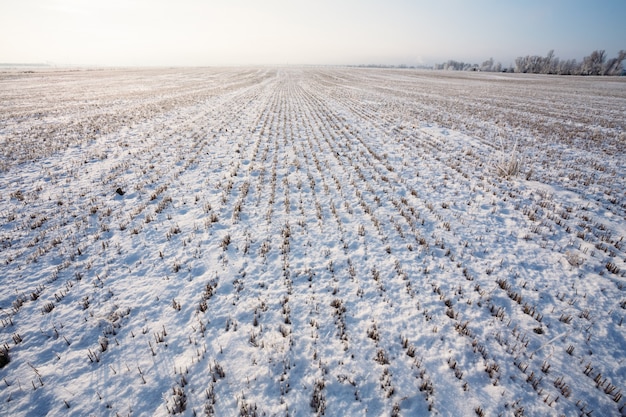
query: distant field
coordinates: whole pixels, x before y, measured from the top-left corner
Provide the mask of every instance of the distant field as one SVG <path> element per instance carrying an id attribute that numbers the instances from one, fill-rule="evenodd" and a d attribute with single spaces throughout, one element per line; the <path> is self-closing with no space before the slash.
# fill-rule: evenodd
<path id="1" fill-rule="evenodd" d="M 312 67 L 278 68 L 123 69 L 0 71 L 0 415 L 339 415 L 626 415 L 626 192 L 626 77 L 568 77 L 426 71 Z"/>

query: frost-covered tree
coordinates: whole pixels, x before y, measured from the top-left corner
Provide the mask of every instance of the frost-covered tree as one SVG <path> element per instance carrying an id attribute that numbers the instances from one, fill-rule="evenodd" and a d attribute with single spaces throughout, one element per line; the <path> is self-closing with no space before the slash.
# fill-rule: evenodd
<path id="1" fill-rule="evenodd" d="M 604 63 L 606 58 L 606 54 L 604 50 L 595 50 L 588 56 L 583 59 L 582 65 L 582 69 L 581 73 L 584 75 L 601 75 L 603 71 Z"/>
<path id="2" fill-rule="evenodd" d="M 556 72 L 556 67 L 558 64 L 559 59 L 554 56 L 554 50 L 550 50 L 547 55 L 543 58 L 541 68 L 541 73 L 546 74 L 555 74 Z"/>
<path id="3" fill-rule="evenodd" d="M 473 64 L 451 60 L 450 60 L 442 64 L 435 65 L 435 69 L 451 70 L 458 71 L 464 71 L 477 70 L 479 65 Z"/>
<path id="4" fill-rule="evenodd" d="M 563 75 L 578 75 L 580 72 L 580 66 L 578 62 L 574 59 L 568 60 L 559 60 L 556 69 L 556 74 Z"/>
<path id="5" fill-rule="evenodd" d="M 493 71 L 494 62 L 493 58 L 489 58 L 489 59 L 483 62 L 480 68 L 480 71 L 485 71 L 489 72 Z"/>
<path id="6" fill-rule="evenodd" d="M 609 59 L 605 64 L 603 70 L 602 75 L 621 75 L 624 70 L 622 63 L 626 57 L 626 50 L 620 50 L 617 57 Z"/>
<path id="7" fill-rule="evenodd" d="M 551 74 L 555 73 L 558 62 L 558 58 L 554 58 L 554 51 L 551 49 L 545 57 L 534 55 L 532 56 L 518 57 L 515 61 L 516 66 L 515 71 L 520 73 Z"/>
<path id="8" fill-rule="evenodd" d="M 622 63 L 626 58 L 626 50 L 621 50 L 616 58 L 607 59 L 605 50 L 595 50 L 580 63 L 576 59 L 562 60 L 554 55 L 554 50 L 550 50 L 545 56 L 533 55 L 521 56 L 515 59 L 515 64 L 514 68 L 503 68 L 500 63 L 494 64 L 493 58 L 489 58 L 480 65 L 461 62 L 450 60 L 442 64 L 435 65 L 435 69 L 470 71 L 478 70 L 483 71 L 512 72 L 542 74 L 577 75 L 621 75 L 624 71 L 624 67 Z"/>

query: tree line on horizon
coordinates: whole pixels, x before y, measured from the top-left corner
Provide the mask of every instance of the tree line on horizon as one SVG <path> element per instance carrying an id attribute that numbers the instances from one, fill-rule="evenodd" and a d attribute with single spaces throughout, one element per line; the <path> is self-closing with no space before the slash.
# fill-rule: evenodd
<path id="1" fill-rule="evenodd" d="M 504 67 L 501 63 L 494 63 L 493 58 L 489 58 L 480 65 L 450 60 L 444 63 L 435 65 L 433 69 L 442 70 L 473 71 L 500 72 L 508 72 L 542 74 L 573 75 L 597 75 L 610 76 L 625 75 L 625 70 L 622 63 L 626 57 L 626 50 L 620 50 L 617 57 L 607 59 L 606 50 L 596 50 L 579 62 L 575 59 L 562 60 L 554 55 L 554 50 L 550 50 L 546 56 L 532 55 L 522 56 L 515 58 L 515 66 Z"/>

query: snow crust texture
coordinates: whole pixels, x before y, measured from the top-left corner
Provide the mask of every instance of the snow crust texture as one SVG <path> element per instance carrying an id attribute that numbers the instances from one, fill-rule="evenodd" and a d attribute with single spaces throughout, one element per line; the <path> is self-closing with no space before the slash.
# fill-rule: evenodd
<path id="1" fill-rule="evenodd" d="M 626 415 L 626 242 L 626 79 L 582 78 L 344 68 L 183 69 L 6 71 L 0 78 L 0 414 L 15 416 L 186 416 L 505 415 Z"/>

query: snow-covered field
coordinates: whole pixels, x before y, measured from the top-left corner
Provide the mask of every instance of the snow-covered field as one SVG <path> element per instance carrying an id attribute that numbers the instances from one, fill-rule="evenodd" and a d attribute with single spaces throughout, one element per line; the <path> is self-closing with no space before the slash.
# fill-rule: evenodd
<path id="1" fill-rule="evenodd" d="M 626 79 L 453 73 L 337 68 L 137 69 L 0 72 L 0 414 L 13 416 L 284 415 L 584 415 L 601 416 L 626 415 L 626 174 Z"/>

